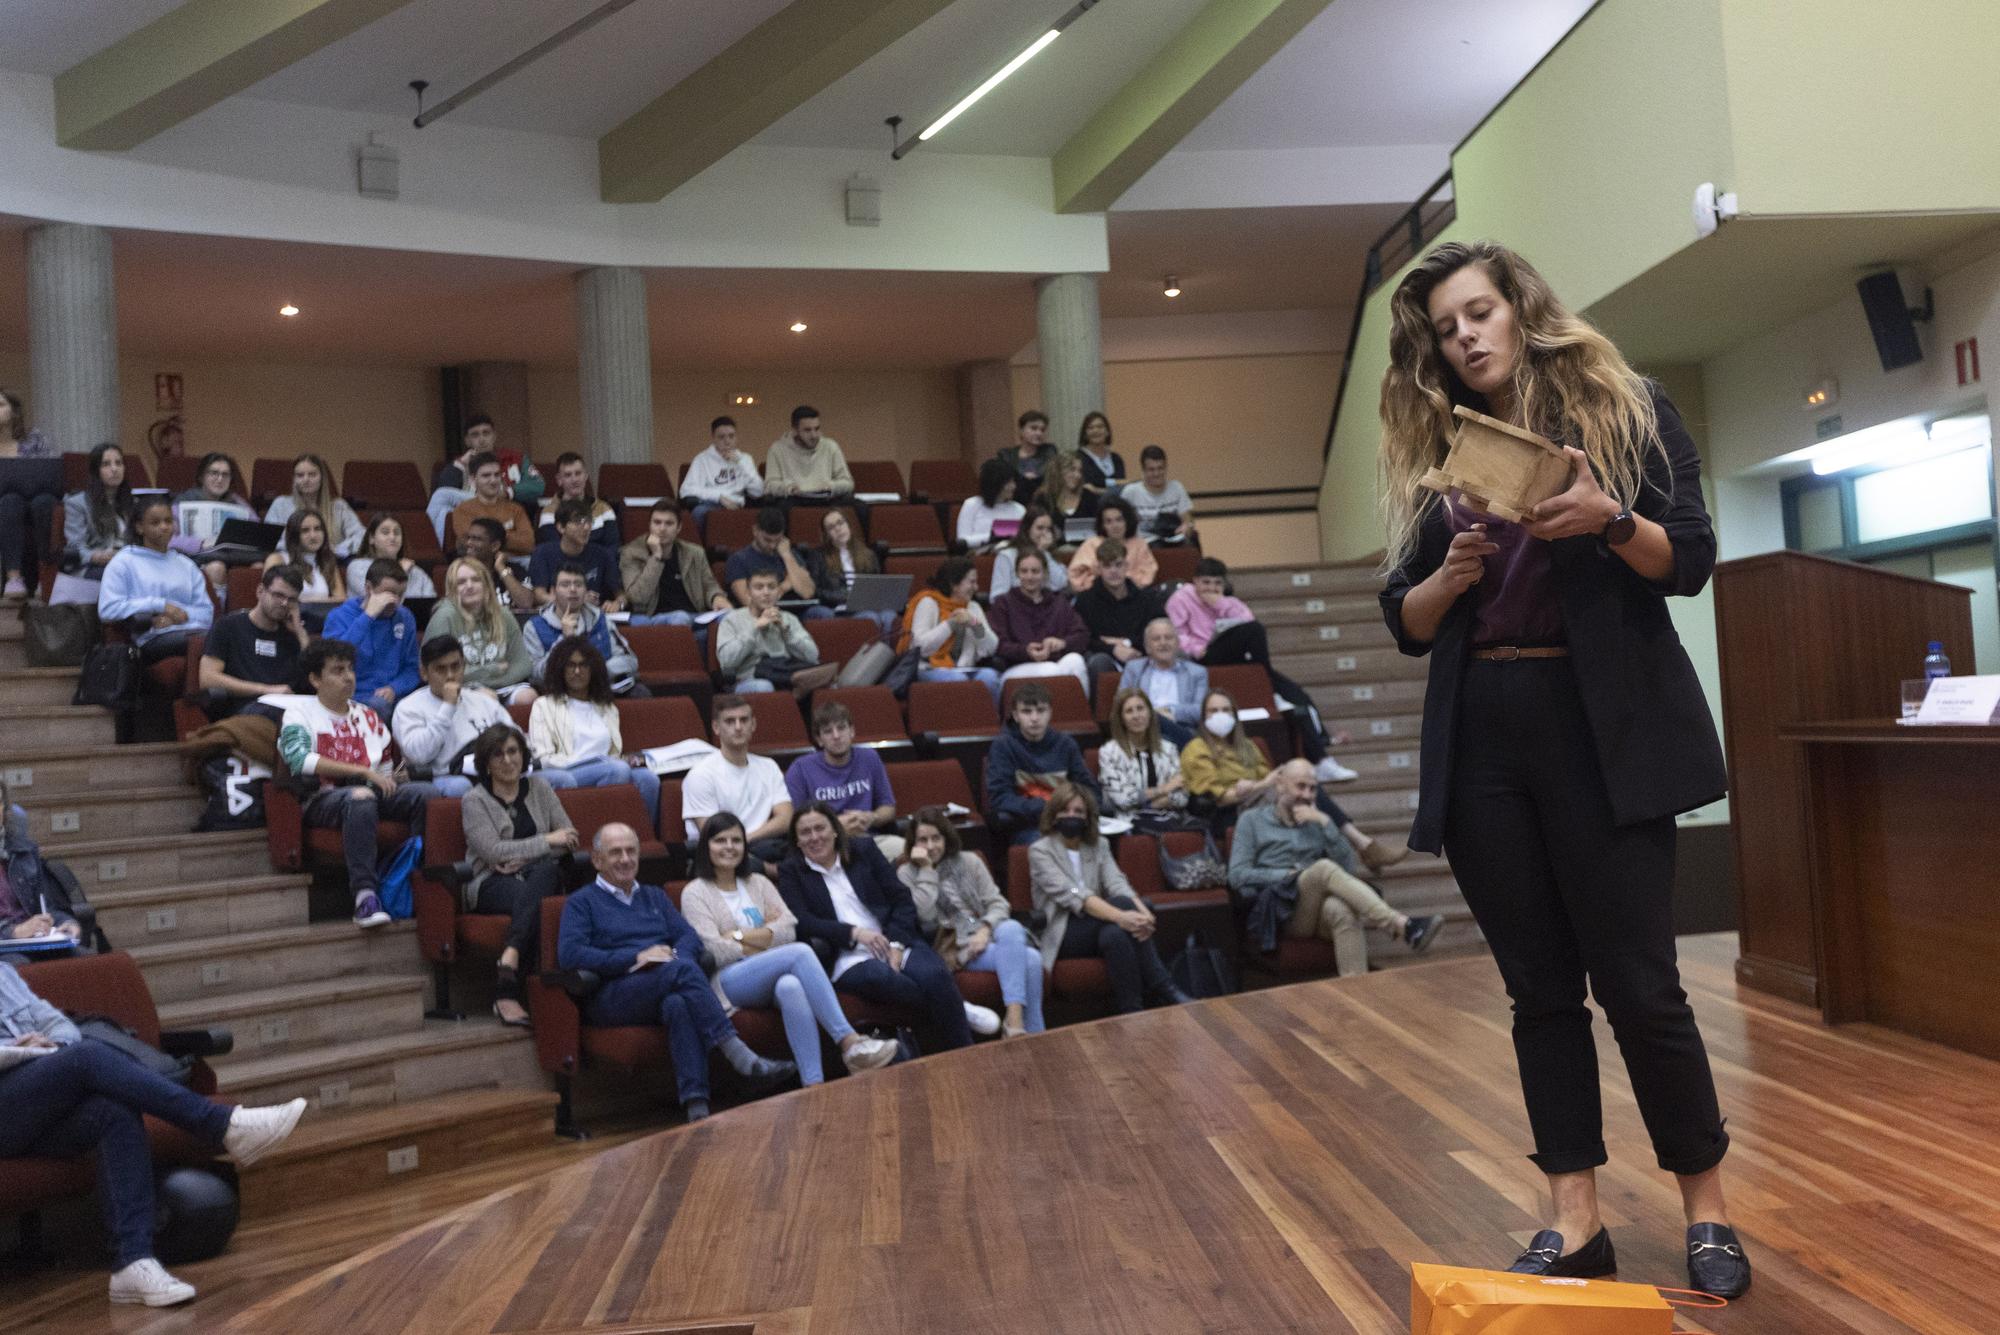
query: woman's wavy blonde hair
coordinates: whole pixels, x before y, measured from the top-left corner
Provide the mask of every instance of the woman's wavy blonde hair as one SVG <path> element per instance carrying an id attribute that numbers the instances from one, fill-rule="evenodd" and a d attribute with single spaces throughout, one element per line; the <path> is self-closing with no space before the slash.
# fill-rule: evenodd
<path id="1" fill-rule="evenodd" d="M 1381 507 L 1388 537 L 1385 569 L 1395 569 L 1413 553 L 1422 519 L 1441 498 L 1418 482 L 1429 468 L 1442 464 L 1456 428 L 1452 411 L 1457 404 L 1486 412 L 1487 400 L 1464 384 L 1444 357 L 1427 305 L 1437 285 L 1469 265 L 1479 265 L 1512 308 L 1522 347 L 1512 377 L 1519 424 L 1559 443 L 1574 443 L 1587 455 L 1604 489 L 1628 507 L 1637 500 L 1648 451 L 1664 452 L 1649 386 L 1599 330 L 1564 306 L 1538 271 L 1519 254 L 1495 242 L 1449 242 L 1430 251 L 1399 283 L 1391 301 L 1390 365 L 1383 379 L 1380 410 L 1385 429 L 1381 455 Z"/>

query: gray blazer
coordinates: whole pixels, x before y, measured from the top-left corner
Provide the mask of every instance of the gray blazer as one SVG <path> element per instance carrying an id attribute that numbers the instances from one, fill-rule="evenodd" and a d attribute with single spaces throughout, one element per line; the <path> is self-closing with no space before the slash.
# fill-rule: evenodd
<path id="1" fill-rule="evenodd" d="M 1085 901 L 1093 894 L 1106 900 L 1123 895 L 1136 903 L 1138 897 L 1116 863 L 1108 841 L 1101 835 L 1095 843 L 1085 844 L 1080 851 L 1081 874 L 1072 866 L 1069 852 L 1058 835 L 1047 835 L 1031 846 L 1029 857 L 1033 909 L 1046 916 L 1046 925 L 1038 934 L 1045 971 L 1053 969 L 1070 917 L 1082 913 Z"/>
<path id="2" fill-rule="evenodd" d="M 529 861 L 553 855 L 540 835 L 574 827 L 548 783 L 535 774 L 523 777 L 527 805 L 539 835 L 526 839 L 513 838 L 513 821 L 508 809 L 482 784 L 475 784 L 461 800 L 461 817 L 467 845 L 476 873 L 463 889 L 464 909 L 473 911 L 480 887 L 499 863 L 517 860 Z"/>
<path id="3" fill-rule="evenodd" d="M 90 556 L 97 551 L 113 551 L 129 543 L 126 523 L 120 516 L 108 527 L 93 522 L 87 494 L 79 490 L 64 496 L 64 543 L 63 562 L 69 573 L 89 578 L 101 578 L 103 566 L 90 564 Z"/>

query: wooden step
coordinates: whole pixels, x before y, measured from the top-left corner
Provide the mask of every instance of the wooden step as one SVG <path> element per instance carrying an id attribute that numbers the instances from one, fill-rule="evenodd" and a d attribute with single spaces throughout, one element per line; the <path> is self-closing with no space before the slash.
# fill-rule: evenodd
<path id="1" fill-rule="evenodd" d="M 1345 730 L 1353 739 L 1351 745 L 1360 746 L 1397 744 L 1415 747 L 1421 735 L 1421 713 L 1411 712 L 1345 718 L 1328 727 L 1333 731 Z M 1344 748 L 1335 747 L 1336 757 L 1344 754 Z"/>
<path id="2" fill-rule="evenodd" d="M 1363 829 L 1372 833 L 1369 823 L 1377 821 L 1401 821 L 1403 829 L 1407 830 L 1416 810 L 1417 791 L 1413 779 L 1408 785 L 1388 786 L 1361 782 L 1331 786 L 1328 791 L 1341 808 Z"/>
<path id="3" fill-rule="evenodd" d="M 317 1113 L 345 1113 L 461 1090 L 485 1088 L 545 1088 L 530 1031 L 501 1025 L 496 1019 L 484 1018 L 461 1021 L 423 1021 L 422 1028 L 232 1063 L 218 1071 L 221 1094 L 233 1100 L 261 1105 L 305 1096 Z"/>
<path id="4" fill-rule="evenodd" d="M 87 896 L 94 899 L 101 891 L 148 886 L 189 884 L 204 880 L 258 877 L 271 873 L 266 832 L 262 829 L 153 837 L 80 840 L 67 837 L 43 844 L 44 855 L 63 860 L 76 875 Z"/>
<path id="5" fill-rule="evenodd" d="M 1344 622 L 1322 619 L 1311 624 L 1267 627 L 1267 640 L 1274 660 L 1284 660 L 1296 654 L 1346 653 L 1361 650 L 1396 649 L 1395 641 L 1379 616 Z"/>
<path id="6" fill-rule="evenodd" d="M 52 748 L 33 752 L 10 748 L 3 758 L 8 788 L 17 801 L 62 794 L 95 792 L 115 788 L 175 786 L 184 782 L 183 766 L 176 743 L 156 743 Z"/>
<path id="7" fill-rule="evenodd" d="M 21 639 L 0 639 L 0 673 L 11 673 L 28 667 L 25 645 Z M 0 610 L 0 620 L 11 620 L 5 610 Z"/>
<path id="8" fill-rule="evenodd" d="M 93 707 L 0 705 L 0 737 L 9 751 L 41 750 L 54 748 L 110 745 L 116 742 L 116 720 L 109 711 Z"/>
<path id="9" fill-rule="evenodd" d="M 1357 783 L 1365 785 L 1372 780 L 1391 781 L 1402 785 L 1415 786 L 1419 762 L 1416 739 L 1404 740 L 1359 737 L 1352 743 L 1334 748 L 1333 753 L 1338 762 L 1362 775 L 1360 780 L 1331 785 L 1329 790 L 1336 795 Z"/>
<path id="10" fill-rule="evenodd" d="M 307 1119 L 284 1143 L 240 1174 L 243 1213 L 253 1218 L 372 1190 L 387 1184 L 469 1168 L 489 1159 L 548 1143 L 558 1096 L 543 1088 L 504 1088 L 462 1091 L 406 1101 L 345 1116 Z"/>
<path id="11" fill-rule="evenodd" d="M 1384 582 L 1374 562 L 1353 564 L 1327 565 L 1322 564 L 1231 570 L 1230 581 L 1238 597 L 1249 603 L 1264 598 L 1374 595 Z"/>
<path id="12" fill-rule="evenodd" d="M 1308 694 L 1324 720 L 1339 720 L 1339 724 L 1329 723 L 1330 727 L 1345 727 L 1354 732 L 1354 719 L 1361 717 L 1378 717 L 1385 714 L 1420 715 L 1424 700 L 1426 682 L 1423 676 L 1393 680 L 1363 680 L 1307 685 Z M 1286 663 L 1278 663 L 1280 672 L 1290 672 Z"/>
<path id="13" fill-rule="evenodd" d="M 390 974 L 344 976 L 225 996 L 189 999 L 159 1008 L 163 1027 L 223 1027 L 234 1033 L 234 1047 L 229 1054 L 210 1060 L 225 1084 L 231 1078 L 226 1072 L 250 1060 L 370 1037 L 416 1031 L 424 1023 L 425 985 L 422 977 Z"/>
<path id="14" fill-rule="evenodd" d="M 1373 620 L 1378 626 L 1383 624 L 1379 602 L 1374 595 L 1345 595 L 1287 596 L 1244 600 L 1269 627 L 1318 625 L 1330 622 L 1343 625 Z"/>
<path id="15" fill-rule="evenodd" d="M 24 793 L 18 800 L 27 810 L 30 836 L 41 842 L 63 837 L 86 839 L 136 835 L 178 835 L 190 833 L 205 804 L 201 794 L 185 783 L 166 786 L 127 788 L 85 793 L 51 794 L 37 797 Z"/>
<path id="16" fill-rule="evenodd" d="M 73 698 L 80 669 L 67 667 L 35 668 L 20 666 L 0 675 L 0 705 L 15 706 L 68 706 Z"/>
<path id="17" fill-rule="evenodd" d="M 343 919 L 298 927 L 136 947 L 129 951 L 139 964 L 157 1004 L 204 997 L 272 989 L 295 983 L 356 974 L 424 975 L 427 971 L 417 947 L 414 921 L 407 920 L 364 930 Z"/>
<path id="18" fill-rule="evenodd" d="M 310 877 L 302 875 L 267 875 L 252 878 L 206 880 L 183 884 L 144 885 L 95 892 L 89 896 L 97 909 L 98 923 L 117 949 L 308 925 Z"/>
<path id="19" fill-rule="evenodd" d="M 1427 677 L 1429 660 L 1405 655 L 1393 647 L 1348 648 L 1333 645 L 1310 652 L 1297 651 L 1273 655 L 1273 664 L 1280 671 L 1307 686 L 1359 682 L 1364 683 L 1406 680 L 1421 682 Z"/>

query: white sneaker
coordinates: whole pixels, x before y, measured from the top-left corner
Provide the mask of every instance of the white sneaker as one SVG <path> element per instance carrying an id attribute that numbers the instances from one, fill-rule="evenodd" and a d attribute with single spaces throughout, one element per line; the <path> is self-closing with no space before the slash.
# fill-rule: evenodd
<path id="1" fill-rule="evenodd" d="M 150 1307 L 164 1307 L 186 1302 L 196 1296 L 196 1288 L 168 1274 L 156 1259 L 148 1257 L 133 1262 L 113 1274 L 109 1283 L 109 1298 L 113 1304 L 140 1304 Z"/>
<path id="2" fill-rule="evenodd" d="M 974 1032 L 983 1036 L 990 1036 L 998 1033 L 1001 1027 L 1001 1016 L 991 1009 L 967 1002 L 964 1006 L 967 1021 Z"/>
<path id="3" fill-rule="evenodd" d="M 4 591 L 4 597 L 11 599 L 26 598 L 28 591 L 27 586 L 22 576 L 17 573 L 8 576 L 5 582 Z"/>
<path id="4" fill-rule="evenodd" d="M 1315 766 L 1314 773 L 1317 781 L 1323 783 L 1334 783 L 1354 781 L 1361 777 L 1359 772 L 1344 766 L 1330 756 L 1324 758 Z"/>
<path id="5" fill-rule="evenodd" d="M 224 1151 L 240 1166 L 248 1165 L 275 1147 L 292 1133 L 307 1105 L 306 1098 L 296 1098 L 287 1103 L 256 1108 L 239 1106 L 232 1113 L 224 1141 Z"/>
<path id="6" fill-rule="evenodd" d="M 890 1040 L 875 1038 L 863 1038 L 843 1051 L 843 1062 L 850 1073 L 881 1068 L 892 1063 L 899 1054 L 898 1044 Z"/>

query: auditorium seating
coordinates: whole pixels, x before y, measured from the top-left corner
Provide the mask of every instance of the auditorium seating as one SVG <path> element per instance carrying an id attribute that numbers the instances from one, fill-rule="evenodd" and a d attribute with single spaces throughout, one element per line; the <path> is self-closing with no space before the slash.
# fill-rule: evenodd
<path id="1" fill-rule="evenodd" d="M 749 704 L 757 724 L 750 748 L 753 753 L 770 757 L 783 767 L 792 757 L 814 749 L 797 702 L 789 692 L 778 691 L 751 694 L 743 697 Z"/>
<path id="2" fill-rule="evenodd" d="M 977 473 L 972 464 L 962 460 L 918 460 L 912 462 L 910 473 L 910 495 L 913 500 L 932 503 L 955 503 L 978 494 Z"/>
<path id="3" fill-rule="evenodd" d="M 692 700 L 684 696 L 668 696 L 649 699 L 621 700 L 617 704 L 622 742 L 627 753 L 637 753 L 655 747 L 663 747 L 692 738 L 707 740 L 707 732 L 702 715 Z"/>
<path id="4" fill-rule="evenodd" d="M 1099 725 L 1082 687 L 1073 676 L 1065 674 L 1031 678 L 1017 678 L 1003 683 L 999 717 L 1006 719 L 1012 717 L 1012 702 L 1017 691 L 1030 680 L 1038 682 L 1048 690 L 1052 707 L 1050 727 L 1054 730 L 1069 733 L 1077 737 L 1080 744 L 1100 737 Z"/>
<path id="5" fill-rule="evenodd" d="M 803 626 L 819 648 L 820 662 L 844 664 L 865 646 L 881 638 L 880 628 L 872 621 L 861 617 L 833 617 L 806 621 Z"/>
<path id="6" fill-rule="evenodd" d="M 200 456 L 183 454 L 169 456 L 159 461 L 157 485 L 166 490 L 169 495 L 177 497 L 181 493 L 196 487 L 199 479 Z"/>
<path id="7" fill-rule="evenodd" d="M 820 546 L 823 537 L 822 524 L 825 517 L 834 507 L 812 506 L 796 506 L 789 511 L 788 536 L 795 549 L 805 549 Z M 846 516 L 854 536 L 866 541 L 868 531 L 852 506 L 837 507 Z"/>
<path id="8" fill-rule="evenodd" d="M 735 510 L 719 508 L 710 512 L 706 517 L 703 533 L 704 544 L 711 553 L 720 553 L 724 556 L 751 545 L 758 509 L 747 507 Z M 728 584 L 719 580 L 726 590 Z"/>
<path id="9" fill-rule="evenodd" d="M 1154 544 L 1153 551 L 1158 565 L 1155 586 L 1160 587 L 1188 582 L 1194 578 L 1196 567 L 1203 554 L 1190 544 Z"/>
<path id="10" fill-rule="evenodd" d="M 88 480 L 88 452 L 66 452 L 61 456 L 63 471 L 63 485 L 66 492 L 76 492 L 84 489 Z M 144 459 L 134 452 L 127 450 L 122 452 L 126 470 L 125 483 L 134 490 L 153 486 Z M 285 490 L 289 490 L 290 482 L 289 463 L 287 466 Z"/>
<path id="11" fill-rule="evenodd" d="M 639 682 L 656 695 L 668 693 L 692 697 L 699 712 L 705 717 L 712 693 L 711 678 L 703 660 L 701 647 L 691 627 L 625 624 L 619 628 L 639 660 Z"/>
<path id="12" fill-rule="evenodd" d="M 911 754 L 914 748 L 906 729 L 901 706 L 887 686 L 875 686 L 825 689 L 815 695 L 814 705 L 840 703 L 848 709 L 853 721 L 855 745 L 875 748 L 881 751 L 885 762 L 897 756 Z"/>
<path id="13" fill-rule="evenodd" d="M 272 500 L 290 492 L 292 487 L 293 463 L 290 459 L 259 458 L 253 461 L 249 483 L 252 503 L 261 515 L 265 512 Z"/>
<path id="14" fill-rule="evenodd" d="M 948 545 L 935 508 L 917 504 L 885 504 L 872 507 L 869 513 L 869 543 L 892 554 L 944 554 Z"/>
<path id="15" fill-rule="evenodd" d="M 893 460 L 849 460 L 849 469 L 857 494 L 892 494 L 900 500 L 908 494 L 900 468 Z"/>
<path id="16" fill-rule="evenodd" d="M 1094 958 L 1058 959 L 1047 977 L 1046 994 L 1052 998 L 1106 1000 L 1111 996 L 1109 972 L 1103 960 Z M 1003 887 L 1015 916 L 1025 918 L 1032 914 L 1033 908 L 1029 852 L 1029 846 L 1015 844 L 1008 847 L 1006 880 Z"/>
<path id="17" fill-rule="evenodd" d="M 346 872 L 341 828 L 306 827 L 303 822 L 303 805 L 321 787 L 318 778 L 292 776 L 280 769 L 265 785 L 266 834 L 271 867 L 283 872 Z M 377 847 L 381 853 L 389 853 L 400 847 L 414 832 L 405 822 L 382 820 L 378 822 Z"/>
<path id="18" fill-rule="evenodd" d="M 394 509 L 390 512 L 400 525 L 404 535 L 404 554 L 429 568 L 435 582 L 442 579 L 447 553 L 439 542 L 435 528 L 422 507 Z M 449 595 L 441 589 L 441 595 Z"/>
<path id="19" fill-rule="evenodd" d="M 434 798 L 427 804 L 422 865 L 412 877 L 412 891 L 420 952 L 432 964 L 435 998 L 433 1016 L 458 1019 L 450 1001 L 450 966 L 469 953 L 481 959 L 496 959 L 503 950 L 510 917 L 503 914 L 480 914 L 464 911 L 457 865 L 469 859 L 459 798 Z"/>
<path id="20" fill-rule="evenodd" d="M 985 849 L 990 841 L 989 830 L 981 812 L 981 803 L 974 794 L 963 767 L 950 759 L 932 759 L 893 761 L 885 758 L 885 770 L 896 799 L 899 816 L 907 817 L 923 806 L 957 803 L 967 813 L 953 818 L 962 842 L 969 848 Z"/>
<path id="21" fill-rule="evenodd" d="M 365 515 L 383 511 L 415 511 L 422 515 L 428 502 L 429 490 L 416 464 L 406 460 L 388 461 L 351 460 L 344 465 L 340 483 L 341 493 L 358 514 Z"/>
<path id="22" fill-rule="evenodd" d="M 657 463 L 606 463 L 599 465 L 597 496 L 614 505 L 623 504 L 628 497 L 643 497 L 673 499 L 677 494 L 667 470 Z M 642 512 L 647 512 L 647 507 L 636 507 Z"/>

